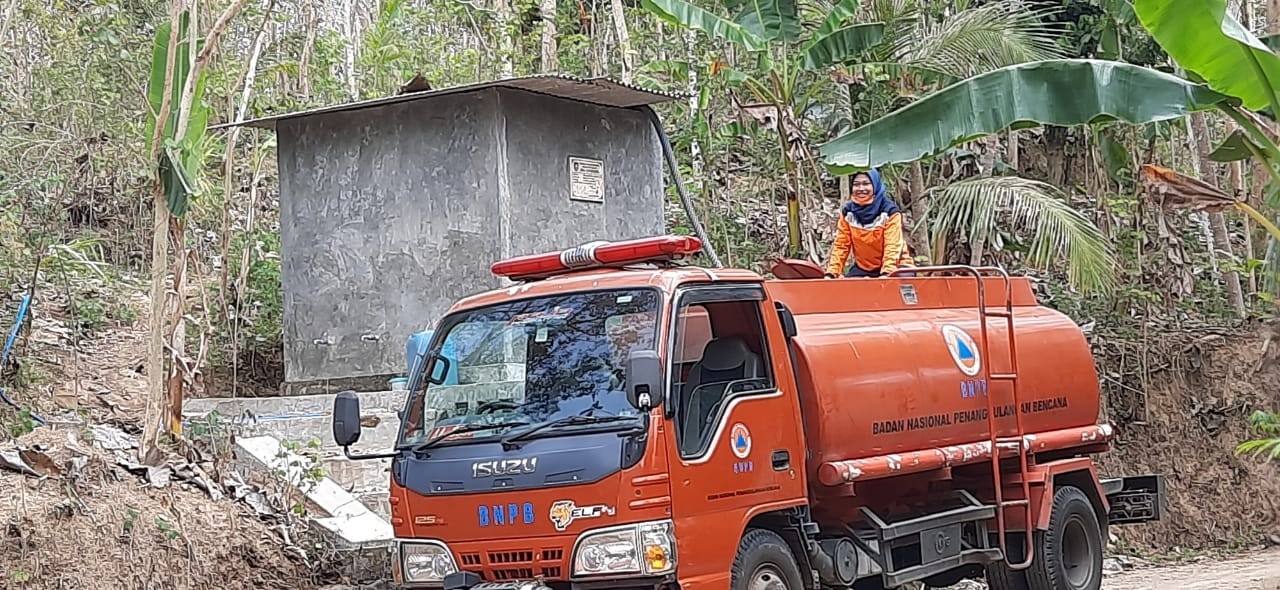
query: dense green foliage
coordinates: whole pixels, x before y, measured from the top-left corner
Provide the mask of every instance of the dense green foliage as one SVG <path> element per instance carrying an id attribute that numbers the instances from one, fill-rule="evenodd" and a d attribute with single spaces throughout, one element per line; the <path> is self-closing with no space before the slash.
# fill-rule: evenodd
<path id="1" fill-rule="evenodd" d="M 1267 72 L 1276 55 L 1231 27 L 1233 22 L 1261 37 L 1261 19 L 1213 11 L 1226 1 L 1194 0 L 1212 19 L 1179 28 L 1124 0 L 872 0 L 854 1 L 626 0 L 618 2 L 575 0 L 358 0 L 347 15 L 338 2 L 250 0 L 231 21 L 211 58 L 196 105 L 212 125 L 236 119 L 389 94 L 419 73 L 437 87 L 542 71 L 546 24 L 554 24 L 554 70 L 575 75 L 627 77 L 642 85 L 689 93 L 691 98 L 660 106 L 696 207 L 726 264 L 764 270 L 767 257 L 787 253 L 825 261 L 843 178 L 822 164 L 831 147 L 856 142 L 862 155 L 844 163 L 879 163 L 911 222 L 912 245 L 938 262 L 996 264 L 1038 277 L 1045 298 L 1083 323 L 1093 321 L 1124 335 L 1146 321 L 1226 323 L 1269 313 L 1266 235 L 1240 213 L 1225 213 L 1226 244 L 1211 236 L 1206 215 L 1158 209 L 1139 192 L 1138 164 L 1157 163 L 1192 175 L 1201 172 L 1188 112 L 1217 104 L 1221 94 L 1239 97 L 1249 109 L 1266 110 L 1271 96 L 1247 84 L 1254 60 Z M 156 95 L 150 82 L 157 34 L 169 19 L 168 4 L 148 0 L 15 1 L 0 8 L 0 159 L 0 269 L 11 294 L 27 289 L 38 259 L 60 260 L 64 266 L 44 266 L 36 291 L 66 294 L 86 331 L 134 317 L 117 303 L 149 268 L 150 190 L 156 164 L 147 151 Z M 279 379 L 281 316 L 274 139 L 269 132 L 245 130 L 236 135 L 212 131 L 173 148 L 192 185 L 181 237 L 188 251 L 188 356 L 204 360 L 214 388 L 230 389 L 230 376 L 268 390 Z M 1055 120 L 1040 111 L 1071 101 L 1088 80 L 1038 88 L 1044 99 L 1032 101 L 1026 73 L 1047 66 L 1023 64 L 1052 59 L 1113 60 L 1121 65 L 1088 68 L 1090 81 L 1130 79 L 1085 105 L 1110 117 L 1077 112 Z M 911 113 L 916 125 L 939 125 L 936 92 L 963 94 L 975 80 L 994 80 L 988 94 L 1027 108 L 988 113 L 942 131 L 871 123 L 891 112 Z M 1238 175 L 1226 164 L 1208 163 L 1209 182 L 1226 188 L 1238 178 L 1246 198 L 1270 217 L 1275 215 L 1266 175 L 1239 158 L 1265 142 L 1249 133 L 1235 142 Z M 1210 147 L 1225 139 L 1239 122 L 1211 111 L 1205 118 Z M 204 35 L 231 1 L 200 3 L 193 26 Z M 1226 61 L 1195 60 L 1199 44 L 1245 44 Z M 1246 310 L 1230 304 L 1227 271 L 1239 272 Z M 671 190 L 671 230 L 690 231 Z M 1008 134 L 1010 124 L 1023 119 L 1055 124 Z M 888 139 L 911 143 L 892 156 Z"/>

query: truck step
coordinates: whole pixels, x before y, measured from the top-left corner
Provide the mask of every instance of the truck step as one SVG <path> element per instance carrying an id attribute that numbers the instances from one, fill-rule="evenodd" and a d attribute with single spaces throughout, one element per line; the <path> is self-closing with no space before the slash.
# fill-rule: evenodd
<path id="1" fill-rule="evenodd" d="M 989 375 L 989 380 L 1005 380 L 1010 381 L 1018 379 L 1018 375 L 1015 373 L 994 373 Z"/>
<path id="2" fill-rule="evenodd" d="M 995 439 L 995 445 L 998 447 L 1015 447 L 1019 449 L 1028 448 L 1029 446 L 1023 437 L 999 437 Z"/>
<path id="3" fill-rule="evenodd" d="M 962 550 L 957 554 L 919 565 L 898 570 L 883 575 L 883 580 L 886 587 L 899 587 L 963 565 L 984 565 L 1004 560 L 1004 554 L 997 548 L 987 548 L 985 549 L 968 549 Z"/>

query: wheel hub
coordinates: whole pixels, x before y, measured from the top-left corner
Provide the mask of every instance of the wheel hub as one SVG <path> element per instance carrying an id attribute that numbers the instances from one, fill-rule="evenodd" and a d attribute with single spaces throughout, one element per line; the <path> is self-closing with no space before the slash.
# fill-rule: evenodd
<path id="1" fill-rule="evenodd" d="M 1084 524 L 1079 515 L 1074 515 L 1064 524 L 1062 540 L 1062 562 L 1065 570 L 1064 575 L 1071 588 L 1086 588 L 1091 583 L 1093 554 Z"/>
<path id="2" fill-rule="evenodd" d="M 774 565 L 762 565 L 753 573 L 748 586 L 748 590 L 790 590 L 787 585 L 785 580 L 780 571 Z"/>

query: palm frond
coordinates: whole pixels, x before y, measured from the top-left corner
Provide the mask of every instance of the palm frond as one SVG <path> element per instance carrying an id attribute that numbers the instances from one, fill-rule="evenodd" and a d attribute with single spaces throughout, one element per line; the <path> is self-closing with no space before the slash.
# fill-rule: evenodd
<path id="1" fill-rule="evenodd" d="M 968 179 L 948 186 L 937 193 L 934 202 L 933 234 L 941 235 L 963 232 L 972 239 L 983 240 L 997 227 L 998 218 L 1007 219 L 1011 230 L 1030 235 L 1031 243 L 1026 263 L 1045 269 L 1055 262 L 1065 259 L 1070 285 L 1083 291 L 1109 291 L 1114 285 L 1116 257 L 1107 239 L 1092 221 L 1071 207 L 1063 193 L 1050 184 L 1011 176 Z"/>
<path id="2" fill-rule="evenodd" d="M 914 23 L 920 17 L 920 10 L 914 0 L 871 0 L 862 2 L 861 9 L 862 13 L 860 22 L 880 22 L 886 24 L 884 40 L 889 43 L 893 43 L 911 31 Z M 885 55 L 886 59 L 891 56 Z"/>
<path id="3" fill-rule="evenodd" d="M 1056 44 L 1061 33 L 1058 28 L 1043 24 L 1045 18 L 1053 9 L 1032 10 L 1024 7 L 1018 1 L 1006 1 L 963 11 L 939 23 L 918 21 L 912 31 L 895 40 L 892 54 L 897 61 L 947 73 L 958 78 L 968 77 L 1015 64 L 1063 57 L 1066 51 Z"/>
<path id="4" fill-rule="evenodd" d="M 1264 437 L 1270 436 L 1274 438 L 1262 438 L 1246 441 L 1238 445 L 1236 449 L 1237 455 L 1250 454 L 1253 458 L 1264 457 L 1264 461 L 1269 461 L 1280 458 L 1280 414 L 1271 412 L 1255 411 L 1250 417 L 1250 425 Z"/>

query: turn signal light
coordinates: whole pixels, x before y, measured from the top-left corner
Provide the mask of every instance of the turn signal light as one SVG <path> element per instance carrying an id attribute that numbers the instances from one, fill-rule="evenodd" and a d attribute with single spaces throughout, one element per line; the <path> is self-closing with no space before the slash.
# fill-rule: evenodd
<path id="1" fill-rule="evenodd" d="M 668 565 L 668 557 L 664 548 L 656 545 L 650 545 L 646 547 L 645 559 L 651 571 L 661 571 L 667 569 Z"/>

